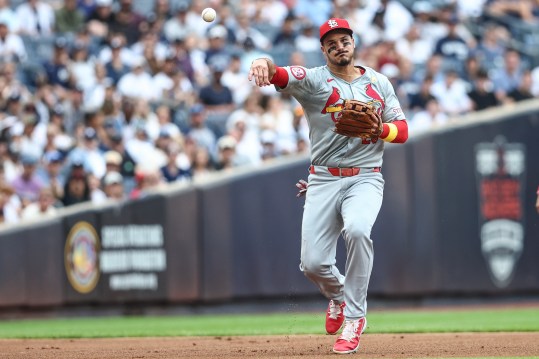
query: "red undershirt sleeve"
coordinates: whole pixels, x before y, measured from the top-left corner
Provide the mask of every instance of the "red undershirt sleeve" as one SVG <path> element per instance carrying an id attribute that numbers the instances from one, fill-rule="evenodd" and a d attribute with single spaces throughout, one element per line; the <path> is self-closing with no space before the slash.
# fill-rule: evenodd
<path id="1" fill-rule="evenodd" d="M 387 142 L 398 143 L 404 143 L 408 138 L 408 128 L 406 120 L 396 120 L 389 123 L 383 123 L 383 131 L 379 138 Z"/>
<path id="2" fill-rule="evenodd" d="M 283 88 L 287 86 L 289 78 L 288 73 L 284 68 L 276 66 L 276 71 L 270 82 L 271 83 L 278 86 L 279 87 Z"/>

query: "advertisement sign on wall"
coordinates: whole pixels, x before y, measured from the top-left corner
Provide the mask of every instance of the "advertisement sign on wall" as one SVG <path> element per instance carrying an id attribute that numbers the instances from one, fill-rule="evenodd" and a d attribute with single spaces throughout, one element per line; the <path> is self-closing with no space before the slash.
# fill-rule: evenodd
<path id="1" fill-rule="evenodd" d="M 483 255 L 487 262 L 493 283 L 500 288 L 506 287 L 510 284 L 514 274 L 516 266 L 523 249 L 524 237 L 524 201 L 525 157 L 526 153 L 524 144 L 518 143 L 508 143 L 504 137 L 498 136 L 490 143 L 479 143 L 475 148 L 476 168 L 479 199 L 479 212 L 481 247 Z"/>

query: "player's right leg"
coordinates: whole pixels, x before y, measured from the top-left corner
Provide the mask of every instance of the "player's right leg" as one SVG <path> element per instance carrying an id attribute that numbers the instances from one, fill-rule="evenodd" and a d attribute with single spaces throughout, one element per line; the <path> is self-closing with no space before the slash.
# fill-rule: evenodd
<path id="1" fill-rule="evenodd" d="M 328 334 L 335 334 L 340 328 L 344 320 L 344 306 L 343 289 L 344 277 L 336 267 L 336 248 L 342 225 L 336 204 L 339 199 L 340 189 L 339 180 L 329 174 L 310 174 L 309 179 L 309 189 L 307 193 L 303 216 L 301 254 L 301 261 L 300 268 L 308 278 L 316 284 L 323 295 L 330 300 L 326 314 L 326 330 Z"/>

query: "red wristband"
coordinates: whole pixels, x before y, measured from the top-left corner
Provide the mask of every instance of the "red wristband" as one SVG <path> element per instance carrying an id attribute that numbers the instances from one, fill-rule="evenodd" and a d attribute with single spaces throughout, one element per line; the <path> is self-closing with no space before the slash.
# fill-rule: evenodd
<path id="1" fill-rule="evenodd" d="M 287 86 L 289 77 L 288 78 L 288 73 L 284 68 L 276 66 L 276 71 L 272 78 L 269 82 L 280 87 L 285 87 Z"/>

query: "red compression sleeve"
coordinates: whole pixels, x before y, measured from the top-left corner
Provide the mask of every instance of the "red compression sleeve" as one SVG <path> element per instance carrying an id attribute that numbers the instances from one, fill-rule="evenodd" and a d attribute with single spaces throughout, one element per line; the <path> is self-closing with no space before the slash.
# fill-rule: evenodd
<path id="1" fill-rule="evenodd" d="M 273 84 L 283 88 L 287 86 L 289 78 L 288 73 L 284 68 L 276 66 L 276 71 L 274 75 L 270 81 Z"/>
<path id="2" fill-rule="evenodd" d="M 383 123 L 383 131 L 379 138 L 387 142 L 398 143 L 404 143 L 408 138 L 408 128 L 406 120 L 396 120 L 389 123 Z"/>

